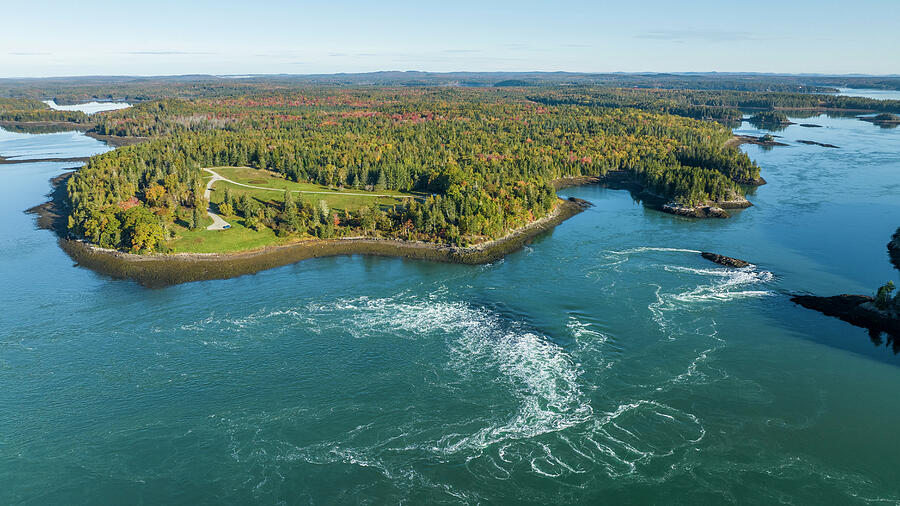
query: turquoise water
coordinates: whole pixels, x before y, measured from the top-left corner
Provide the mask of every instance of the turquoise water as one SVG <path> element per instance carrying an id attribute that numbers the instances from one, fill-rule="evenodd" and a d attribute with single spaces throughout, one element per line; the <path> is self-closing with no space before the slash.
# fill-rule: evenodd
<path id="1" fill-rule="evenodd" d="M 0 305 L 0 504 L 395 503 L 520 503 L 859 504 L 900 501 L 900 396 L 900 356 L 865 331 L 789 303 L 787 292 L 867 293 L 898 274 L 889 265 L 884 244 L 900 222 L 900 129 L 884 129 L 856 119 L 803 118 L 824 128 L 789 127 L 778 133 L 790 146 L 768 150 L 746 145 L 769 182 L 749 196 L 756 205 L 727 220 L 690 221 L 643 208 L 628 192 L 589 186 L 564 190 L 597 205 L 499 262 L 477 267 L 368 257 L 314 259 L 249 276 L 149 290 L 77 267 L 23 210 L 42 201 L 50 179 L 71 163 L 0 164 Z M 0 133 L 0 153 L 89 155 L 108 148 L 79 134 L 32 135 Z M 723 269 L 698 257 L 702 249 L 751 260 L 753 269 Z M 836 144 L 840 150 L 797 144 L 798 138 Z M 740 133 L 761 133 L 745 123 Z"/>

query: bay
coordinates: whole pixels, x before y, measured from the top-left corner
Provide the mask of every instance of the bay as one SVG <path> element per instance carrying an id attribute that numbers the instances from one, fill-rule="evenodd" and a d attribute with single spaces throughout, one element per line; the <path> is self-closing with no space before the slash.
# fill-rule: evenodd
<path id="1" fill-rule="evenodd" d="M 21 211 L 45 200 L 49 179 L 73 164 L 52 162 L 0 165 L 0 306 L 0 504 L 368 502 L 549 504 L 613 502 L 698 503 L 862 503 L 898 500 L 900 359 L 884 338 L 791 304 L 790 293 L 868 293 L 898 275 L 888 262 L 885 244 L 900 222 L 900 129 L 883 129 L 861 120 L 821 116 L 792 120 L 821 125 L 821 129 L 792 125 L 777 133 L 786 147 L 744 146 L 769 182 L 748 196 L 755 205 L 725 220 L 687 220 L 647 209 L 625 191 L 587 185 L 561 191 L 596 205 L 493 265 L 469 266 L 356 256 L 314 259 L 252 275 L 150 290 L 73 266 L 50 232 L 35 229 L 34 217 Z M 110 149 L 79 133 L 32 135 L 0 131 L 0 155 L 21 157 L 86 156 Z M 750 260 L 753 268 L 725 269 L 700 258 L 701 249 Z M 839 149 L 800 144 L 799 139 L 835 144 Z M 744 122 L 736 133 L 765 134 Z"/>

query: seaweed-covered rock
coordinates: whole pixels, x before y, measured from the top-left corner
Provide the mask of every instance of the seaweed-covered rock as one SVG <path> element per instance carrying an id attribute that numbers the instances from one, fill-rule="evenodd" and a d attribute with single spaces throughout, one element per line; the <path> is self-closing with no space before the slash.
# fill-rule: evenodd
<path id="1" fill-rule="evenodd" d="M 750 263 L 746 261 L 709 252 L 702 252 L 701 256 L 706 259 L 721 265 L 737 268 L 749 267 Z"/>

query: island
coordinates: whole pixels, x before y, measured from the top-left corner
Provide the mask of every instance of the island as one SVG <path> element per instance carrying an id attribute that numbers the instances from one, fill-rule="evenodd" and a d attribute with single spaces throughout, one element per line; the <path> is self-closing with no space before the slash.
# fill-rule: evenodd
<path id="1" fill-rule="evenodd" d="M 873 123 L 882 126 L 893 126 L 900 125 L 900 116 L 890 113 L 882 113 L 872 116 L 859 116 L 858 118 L 861 120 Z"/>
<path id="2" fill-rule="evenodd" d="M 763 128 L 773 130 L 778 130 L 793 124 L 782 111 L 772 110 L 768 110 L 766 111 L 761 111 L 750 117 L 748 121 L 759 128 Z"/>

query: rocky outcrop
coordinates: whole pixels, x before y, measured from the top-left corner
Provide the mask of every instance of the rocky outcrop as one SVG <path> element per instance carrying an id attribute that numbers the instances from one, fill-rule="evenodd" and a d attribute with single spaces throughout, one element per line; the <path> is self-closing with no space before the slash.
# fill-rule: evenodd
<path id="1" fill-rule="evenodd" d="M 887 246 L 890 258 L 894 266 L 900 271 L 900 228 L 898 228 L 896 232 L 893 234 L 892 239 Z"/>
<path id="2" fill-rule="evenodd" d="M 893 336 L 900 336 L 900 315 L 895 311 L 880 311 L 874 305 L 874 298 L 869 296 L 841 294 L 836 296 L 823 297 L 808 295 L 800 295 L 792 297 L 791 301 L 806 308 L 818 311 L 828 316 L 836 317 L 850 324 L 875 331 L 884 332 Z"/>
<path id="3" fill-rule="evenodd" d="M 806 140 L 797 140 L 798 143 L 800 143 L 808 145 L 814 145 L 829 148 L 839 148 L 838 146 L 831 144 L 825 143 L 821 143 L 816 141 Z"/>
<path id="4" fill-rule="evenodd" d="M 702 257 L 715 263 L 729 267 L 738 268 L 742 268 L 751 265 L 750 263 L 746 261 L 709 252 L 701 252 Z"/>
<path id="5" fill-rule="evenodd" d="M 770 147 L 779 146 L 786 146 L 789 145 L 775 140 L 775 136 L 770 135 L 766 136 L 759 136 L 759 137 L 747 135 L 735 135 L 732 140 L 734 145 L 747 144 L 752 144 Z"/>
<path id="6" fill-rule="evenodd" d="M 870 122 L 874 123 L 878 125 L 893 125 L 900 124 L 900 117 L 894 114 L 886 113 L 882 113 L 874 116 L 858 116 L 857 118 L 861 120 Z"/>
<path id="7" fill-rule="evenodd" d="M 725 210 L 720 207 L 716 207 L 707 205 L 691 206 L 686 206 L 672 202 L 662 205 L 662 211 L 672 214 L 681 216 L 697 218 L 728 218 L 729 214 Z"/>

